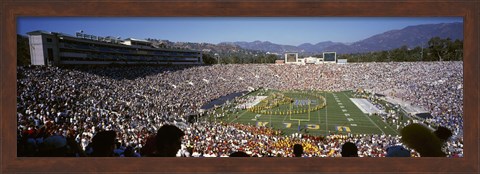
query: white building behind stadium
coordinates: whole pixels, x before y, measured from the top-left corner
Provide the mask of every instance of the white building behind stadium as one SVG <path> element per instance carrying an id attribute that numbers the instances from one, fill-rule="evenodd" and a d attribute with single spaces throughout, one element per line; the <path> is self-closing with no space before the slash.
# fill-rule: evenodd
<path id="1" fill-rule="evenodd" d="M 319 58 L 310 56 L 311 57 L 300 58 L 298 57 L 298 53 L 285 53 L 285 61 L 284 59 L 285 64 L 296 64 L 301 65 L 310 64 L 314 64 L 333 63 L 337 63 L 337 61 L 336 52 L 323 52 L 323 57 Z M 342 59 L 341 63 L 343 64 L 346 63 L 346 62 L 347 61 Z"/>
<path id="2" fill-rule="evenodd" d="M 86 34 L 82 32 L 77 32 L 75 36 L 59 33 L 42 31 L 38 30 L 27 33 L 29 40 L 31 59 L 31 65 L 53 65 L 76 64 L 113 64 L 111 63 L 121 64 L 203 64 L 202 55 L 201 51 L 188 50 L 171 48 L 154 48 L 151 42 L 145 40 L 129 38 L 122 40 L 118 38 L 109 36 L 103 37 Z"/>

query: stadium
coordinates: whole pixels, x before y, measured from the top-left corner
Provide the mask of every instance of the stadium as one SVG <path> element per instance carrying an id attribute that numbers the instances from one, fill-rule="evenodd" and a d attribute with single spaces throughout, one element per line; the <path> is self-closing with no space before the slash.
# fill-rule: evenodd
<path id="1" fill-rule="evenodd" d="M 199 64 L 203 62 L 201 52 L 190 50 L 184 50 L 172 48 L 164 48 L 154 47 L 149 41 L 145 40 L 132 38 L 122 39 L 118 37 L 108 36 L 104 37 L 87 34 L 82 31 L 78 32 L 74 36 L 63 33 L 51 32 L 36 30 L 28 33 L 31 55 L 31 65 L 57 65 L 80 64 L 140 64 Z"/>
<path id="2" fill-rule="evenodd" d="M 463 156 L 463 61 L 408 62 L 325 64 L 227 64 L 203 65 L 200 52 L 192 51 L 162 50 L 185 56 L 196 56 L 194 62 L 181 63 L 189 58 L 170 56 L 168 66 L 153 65 L 53 66 L 17 66 L 18 78 L 17 82 L 18 94 L 17 116 L 18 120 L 18 156 L 38 156 L 35 149 L 42 149 L 48 138 L 55 135 L 65 137 L 71 142 L 77 142 L 80 149 L 88 154 L 95 135 L 103 131 L 116 131 L 115 156 L 125 156 L 128 148 L 131 156 L 143 156 L 149 140 L 163 125 L 172 124 L 180 128 L 185 134 L 181 143 L 181 148 L 175 156 L 202 157 L 225 157 L 238 151 L 257 157 L 293 157 L 293 144 L 302 144 L 305 157 L 340 157 L 340 146 L 346 142 L 356 142 L 359 157 L 385 157 L 387 148 L 396 145 L 402 145 L 400 130 L 411 123 L 420 123 L 433 131 L 440 126 L 448 128 L 454 134 L 442 147 L 448 157 Z M 109 54 L 117 55 L 120 49 L 114 54 L 112 43 L 103 43 L 109 45 L 111 50 L 102 50 L 92 46 L 82 49 L 91 49 L 85 55 L 66 53 L 68 45 L 60 44 L 58 55 L 77 55 L 78 63 L 61 56 L 49 58 L 49 50 L 46 55 L 32 54 L 32 63 L 37 62 L 42 65 L 77 64 L 105 62 Z M 126 53 L 123 60 L 107 60 L 118 62 L 139 62 L 136 53 Z M 105 55 L 105 60 L 85 59 L 93 55 Z M 153 56 L 151 60 L 160 65 L 161 56 Z M 40 32 L 34 32 L 30 35 L 51 36 Z M 413 149 L 409 149 L 412 156 L 420 156 Z M 144 47 L 153 54 L 159 50 Z M 77 42 L 94 42 L 76 38 Z M 54 34 L 55 37 L 68 38 L 64 35 Z M 123 49 L 131 49 L 129 46 L 117 46 Z M 184 51 L 196 55 L 183 55 Z M 290 56 L 286 62 L 295 61 Z M 74 46 L 70 51 L 81 47 Z"/>

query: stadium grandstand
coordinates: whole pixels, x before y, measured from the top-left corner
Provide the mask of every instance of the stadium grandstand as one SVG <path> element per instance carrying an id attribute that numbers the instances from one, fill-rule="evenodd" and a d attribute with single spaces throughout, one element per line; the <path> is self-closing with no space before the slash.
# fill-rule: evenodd
<path id="1" fill-rule="evenodd" d="M 31 65 L 54 65 L 77 64 L 203 64 L 202 55 L 200 51 L 176 49 L 174 48 L 156 48 L 148 41 L 139 39 L 129 38 L 123 40 L 117 37 L 108 36 L 106 37 L 97 36 L 83 33 L 83 31 L 79 32 L 74 36 L 62 33 L 52 32 L 38 30 L 27 33 L 29 40 L 31 60 Z"/>
<path id="2" fill-rule="evenodd" d="M 245 64 L 152 66 L 148 65 L 122 66 L 18 66 L 17 84 L 18 156 L 42 156 L 41 152 L 45 147 L 64 148 L 68 139 L 69 147 L 80 147 L 77 152 L 68 151 L 63 156 L 81 156 L 80 151 L 91 156 L 96 134 L 106 131 L 117 132 L 115 156 L 149 156 L 150 140 L 165 124 L 176 125 L 185 133 L 177 157 L 225 157 L 240 150 L 249 156 L 264 157 L 293 157 L 293 144 L 303 145 L 305 157 L 340 157 L 342 143 L 351 142 L 358 146 L 358 157 L 386 157 L 388 147 L 402 145 L 399 130 L 411 123 L 420 123 L 434 130 L 441 126 L 452 131 L 452 137 L 446 140 L 442 149 L 448 157 L 463 157 L 463 61 L 444 61 L 440 62 L 407 62 L 363 63 L 305 65 Z M 69 40 L 82 40 L 78 43 L 98 43 L 87 39 L 71 38 Z M 290 54 L 285 62 L 295 62 L 296 54 Z M 414 114 L 429 112 L 429 117 L 422 118 Z M 407 148 L 414 157 L 421 156 L 415 150 Z M 110 43 L 101 43 L 115 49 L 117 45 Z M 138 48 L 149 52 L 157 49 Z M 133 47 L 120 45 L 127 50 Z M 60 39 L 60 34 L 53 38 Z"/>

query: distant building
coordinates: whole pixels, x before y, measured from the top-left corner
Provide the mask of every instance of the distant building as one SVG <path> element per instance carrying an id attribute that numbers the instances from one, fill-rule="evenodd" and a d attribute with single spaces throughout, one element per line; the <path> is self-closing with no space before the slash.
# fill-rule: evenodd
<path id="1" fill-rule="evenodd" d="M 304 58 L 304 63 L 307 64 L 318 64 L 319 62 L 319 58 L 310 56 L 311 57 L 308 57 Z"/>
<path id="2" fill-rule="evenodd" d="M 274 53 L 276 52 L 270 53 L 272 52 L 266 52 L 267 55 L 271 55 L 269 54 L 273 55 L 277 55 L 277 56 L 281 54 L 277 53 Z"/>
<path id="3" fill-rule="evenodd" d="M 129 38 L 123 40 L 111 36 L 103 37 L 86 34 L 82 32 L 78 32 L 73 36 L 61 33 L 41 31 L 33 31 L 28 33 L 32 65 L 54 65 L 77 64 L 166 64 L 203 64 L 201 51 L 188 50 L 171 48 L 154 48 L 151 42 L 139 39 Z"/>
<path id="4" fill-rule="evenodd" d="M 285 60 L 275 60 L 275 64 L 284 64 L 285 62 Z"/>
<path id="5" fill-rule="evenodd" d="M 319 57 L 315 57 L 309 56 L 311 57 L 300 58 L 298 57 L 298 53 L 285 53 L 285 63 L 288 64 L 296 64 L 300 65 L 311 64 L 315 64 L 332 63 L 336 63 L 336 52 L 324 52 L 323 55 L 323 57 L 317 58 Z"/>
<path id="6" fill-rule="evenodd" d="M 338 59 L 337 62 L 337 64 L 347 64 L 347 59 Z"/>

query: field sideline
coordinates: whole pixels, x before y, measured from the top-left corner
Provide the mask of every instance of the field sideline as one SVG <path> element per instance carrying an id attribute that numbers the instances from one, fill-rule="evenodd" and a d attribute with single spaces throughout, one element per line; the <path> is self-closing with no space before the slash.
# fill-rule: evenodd
<path id="1" fill-rule="evenodd" d="M 383 122 L 379 116 L 375 115 L 370 116 L 362 112 L 350 99 L 353 93 L 351 91 L 335 92 L 323 92 L 313 91 L 309 93 L 314 93 L 318 94 L 326 99 L 327 103 L 325 107 L 315 111 L 300 114 L 286 114 L 280 115 L 259 113 L 255 113 L 246 109 L 240 110 L 236 113 L 225 114 L 225 116 L 216 119 L 217 122 L 232 123 L 240 123 L 261 126 L 272 127 L 283 132 L 287 135 L 294 133 L 306 133 L 312 135 L 326 135 L 331 133 L 342 134 L 352 133 L 353 134 L 374 134 L 399 135 L 395 127 Z M 301 101 L 306 97 L 300 94 L 289 94 L 291 98 L 295 99 L 295 102 Z M 257 95 L 259 91 L 256 91 L 244 97 Z M 284 110 L 289 107 L 287 105 L 276 107 Z M 216 112 L 222 112 L 218 108 Z M 287 96 L 289 92 L 284 92 Z"/>

